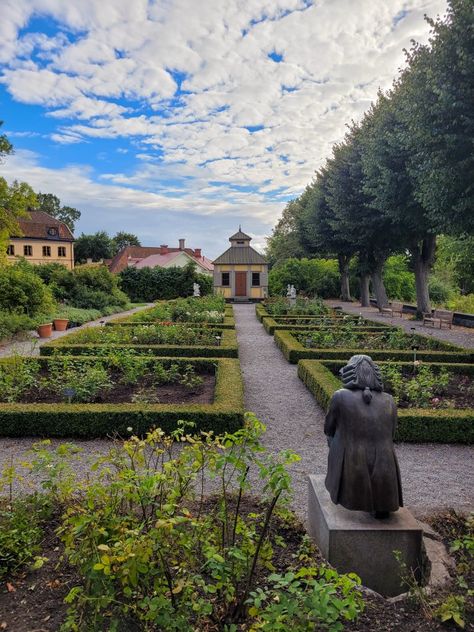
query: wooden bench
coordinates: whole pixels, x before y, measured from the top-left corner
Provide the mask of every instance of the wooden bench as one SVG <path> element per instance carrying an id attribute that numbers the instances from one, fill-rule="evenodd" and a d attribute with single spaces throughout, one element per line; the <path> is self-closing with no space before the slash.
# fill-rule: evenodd
<path id="1" fill-rule="evenodd" d="M 402 319 L 403 317 L 403 303 L 401 302 L 392 301 L 388 307 L 383 307 L 379 310 L 383 316 L 387 315 L 392 317 L 397 314 L 399 314 Z"/>
<path id="2" fill-rule="evenodd" d="M 423 314 L 423 325 L 428 325 L 434 327 L 438 325 L 441 330 L 444 324 L 451 329 L 452 328 L 454 312 L 452 311 L 435 309 L 432 314 Z"/>

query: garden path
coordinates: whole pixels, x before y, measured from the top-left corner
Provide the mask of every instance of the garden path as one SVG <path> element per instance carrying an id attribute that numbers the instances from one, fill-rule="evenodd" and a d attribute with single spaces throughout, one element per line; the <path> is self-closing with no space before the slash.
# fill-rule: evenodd
<path id="1" fill-rule="evenodd" d="M 46 343 L 69 334 L 86 328 L 99 326 L 105 322 L 130 315 L 153 306 L 153 302 L 127 311 L 117 313 L 110 316 L 105 316 L 93 321 L 88 322 L 81 326 L 73 329 L 69 329 L 65 331 L 53 331 L 51 338 L 42 339 L 38 337 L 36 333 L 32 333 L 31 337 L 26 340 L 16 341 L 0 345 L 0 357 L 6 357 L 14 355 L 29 356 L 35 356 L 39 355 L 39 347 Z"/>
<path id="2" fill-rule="evenodd" d="M 421 334 L 426 336 L 431 337 L 469 349 L 474 348 L 474 329 L 455 325 L 450 329 L 443 328 L 442 330 L 429 326 L 423 326 L 422 321 L 412 320 L 406 314 L 403 318 L 382 316 L 376 307 L 362 307 L 357 303 L 351 303 L 347 302 L 330 300 L 325 302 L 332 306 L 338 305 L 342 307 L 345 312 L 356 314 L 362 314 L 363 317 L 374 321 L 382 322 L 402 328 L 410 334 L 414 329 L 417 334 Z"/>
<path id="3" fill-rule="evenodd" d="M 324 416 L 323 411 L 297 376 L 296 367 L 286 361 L 274 342 L 255 317 L 255 305 L 238 304 L 234 306 L 241 364 L 245 388 L 245 409 L 253 412 L 268 427 L 262 442 L 273 452 L 291 448 L 301 456 L 301 461 L 292 466 L 294 494 L 293 507 L 302 518 L 306 518 L 307 484 L 307 474 L 322 474 L 326 472 L 327 454 L 327 443 L 323 432 Z M 474 507 L 474 468 L 472 468 L 474 449 L 468 446 L 437 444 L 398 444 L 396 449 L 401 469 L 405 503 L 420 519 L 435 508 L 450 507 L 465 511 Z"/>

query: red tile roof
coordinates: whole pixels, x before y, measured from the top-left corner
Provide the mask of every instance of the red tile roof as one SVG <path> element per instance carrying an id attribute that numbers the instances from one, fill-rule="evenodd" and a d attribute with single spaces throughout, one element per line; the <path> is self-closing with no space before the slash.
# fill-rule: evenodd
<path id="1" fill-rule="evenodd" d="M 209 271 L 213 271 L 213 265 L 211 261 L 204 256 L 196 256 L 195 250 L 185 247 L 183 251 L 179 248 L 171 248 L 167 246 L 154 247 L 128 246 L 118 252 L 109 264 L 109 270 L 114 273 L 119 273 L 131 263 L 137 268 L 146 267 L 154 267 L 167 262 L 172 258 L 176 257 L 180 252 L 184 252 L 194 260 L 201 266 Z M 144 260 L 151 257 L 156 257 L 156 264 L 153 259 L 150 263 L 144 263 Z"/>
<path id="2" fill-rule="evenodd" d="M 38 239 L 43 239 L 67 241 L 74 241 L 74 237 L 68 226 L 63 222 L 42 211 L 29 211 L 30 218 L 22 218 L 17 221 L 23 234 L 22 237 Z M 57 233 L 51 234 L 51 229 L 55 229 Z"/>

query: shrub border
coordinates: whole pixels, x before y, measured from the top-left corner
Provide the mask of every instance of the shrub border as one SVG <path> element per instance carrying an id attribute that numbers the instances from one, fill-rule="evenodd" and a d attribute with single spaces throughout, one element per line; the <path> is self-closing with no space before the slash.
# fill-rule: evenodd
<path id="1" fill-rule="evenodd" d="M 275 331 L 287 330 L 302 331 L 313 331 L 321 329 L 321 324 L 304 324 L 298 325 L 277 323 L 273 317 L 266 317 L 264 316 L 261 321 L 267 333 L 273 335 Z M 366 323 L 355 327 L 356 331 L 371 331 L 375 332 L 390 329 L 395 329 L 395 327 L 391 325 L 383 323 L 379 325 L 375 323 L 375 325 L 364 319 Z M 325 329 L 334 327 L 338 327 L 337 323 L 328 325 L 327 322 L 324 326 Z"/>
<path id="2" fill-rule="evenodd" d="M 173 324 L 182 324 L 197 328 L 201 327 L 210 328 L 233 329 L 235 328 L 235 320 L 232 306 L 226 306 L 225 309 L 223 323 L 196 322 L 187 322 L 173 321 Z M 129 320 L 134 316 L 144 314 L 154 309 L 154 307 L 150 307 L 135 314 L 113 320 L 106 323 L 107 326 L 114 325 L 125 325 L 129 326 L 133 325 L 137 326 L 154 324 L 154 322 L 159 322 L 159 318 L 155 321 L 135 321 Z"/>
<path id="3" fill-rule="evenodd" d="M 243 426 L 244 417 L 243 385 L 239 360 L 231 358 L 211 358 L 182 358 L 185 363 L 194 362 L 216 365 L 216 380 L 214 402 L 210 404 L 177 405 L 173 404 L 67 404 L 42 404 L 0 403 L 0 436 L 18 437 L 33 436 L 91 438 L 106 437 L 115 434 L 128 437 L 127 427 L 132 427 L 134 434 L 143 435 L 152 427 L 160 427 L 167 432 L 174 430 L 179 420 L 192 421 L 196 424 L 195 431 L 233 432 Z M 177 361 L 173 356 L 159 360 Z M 50 358 L 38 358 L 44 362 Z"/>
<path id="4" fill-rule="evenodd" d="M 413 351 L 407 350 L 345 349 L 320 349 L 314 348 L 308 349 L 298 342 L 290 330 L 286 330 L 275 331 L 274 338 L 276 344 L 290 363 L 297 364 L 299 360 L 306 359 L 323 360 L 328 359 L 347 359 L 356 354 L 368 354 L 375 360 L 393 360 L 410 361 L 413 357 Z M 417 351 L 417 358 L 422 361 L 427 362 L 472 363 L 474 358 L 474 353 L 451 345 L 453 349 L 452 351 L 439 351 L 433 350 Z"/>
<path id="5" fill-rule="evenodd" d="M 442 409 L 438 410 L 413 408 L 398 411 L 398 425 L 395 439 L 399 441 L 423 443 L 429 442 L 444 443 L 457 443 L 470 444 L 474 443 L 474 409 Z M 340 380 L 333 375 L 327 365 L 342 365 L 342 362 L 309 360 L 300 360 L 298 364 L 298 376 L 326 412 L 333 393 L 342 387 Z M 456 372 L 466 371 L 470 373 L 474 372 L 474 366 L 469 364 L 437 363 L 429 363 L 429 365 L 449 368 Z"/>
<path id="6" fill-rule="evenodd" d="M 234 358 L 238 357 L 238 348 L 236 331 L 231 329 L 224 329 L 222 332 L 221 343 L 219 347 L 209 346 L 163 345 L 134 345 L 120 344 L 68 343 L 68 338 L 71 338 L 73 334 L 59 338 L 45 344 L 40 347 L 40 355 L 45 356 L 52 355 L 59 351 L 63 354 L 70 355 L 78 355 L 89 354 L 95 349 L 123 349 L 121 348 L 133 349 L 138 353 L 142 353 L 150 355 L 174 357 L 230 357 Z"/>

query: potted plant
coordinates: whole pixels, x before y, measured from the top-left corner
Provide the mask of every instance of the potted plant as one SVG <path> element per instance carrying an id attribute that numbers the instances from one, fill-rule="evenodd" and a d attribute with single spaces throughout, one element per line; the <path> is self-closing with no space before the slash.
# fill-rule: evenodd
<path id="1" fill-rule="evenodd" d="M 44 324 L 39 324 L 37 328 L 37 332 L 40 338 L 47 338 L 51 337 L 53 324 L 51 323 L 46 323 Z"/>
<path id="2" fill-rule="evenodd" d="M 57 331 L 65 331 L 67 328 L 69 321 L 69 319 L 65 318 L 55 318 L 54 320 L 53 318 L 54 329 Z"/>

